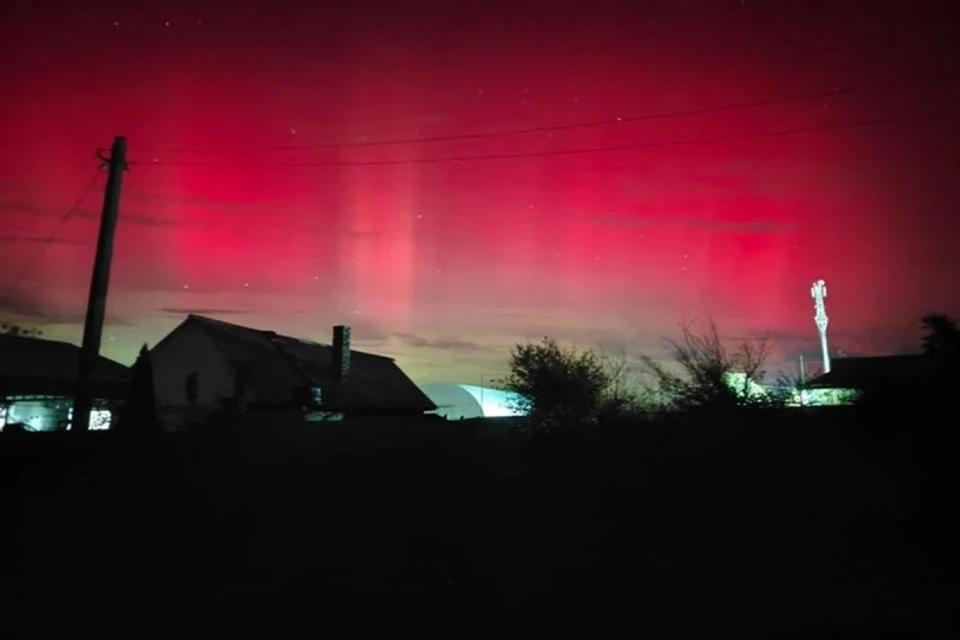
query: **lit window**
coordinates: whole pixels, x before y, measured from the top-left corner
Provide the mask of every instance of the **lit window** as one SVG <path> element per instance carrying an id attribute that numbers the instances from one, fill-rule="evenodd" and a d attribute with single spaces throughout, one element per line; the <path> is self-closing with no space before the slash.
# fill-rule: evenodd
<path id="1" fill-rule="evenodd" d="M 89 426 L 90 430 L 108 430 L 111 425 L 111 412 L 108 410 L 93 410 L 91 413 L 90 422 Z"/>
<path id="2" fill-rule="evenodd" d="M 90 415 L 89 426 L 89 430 L 106 430 L 110 429 L 112 419 L 112 415 L 111 411 L 104 409 L 92 409 Z M 68 429 L 72 429 L 73 410 L 72 407 L 68 410 Z"/>

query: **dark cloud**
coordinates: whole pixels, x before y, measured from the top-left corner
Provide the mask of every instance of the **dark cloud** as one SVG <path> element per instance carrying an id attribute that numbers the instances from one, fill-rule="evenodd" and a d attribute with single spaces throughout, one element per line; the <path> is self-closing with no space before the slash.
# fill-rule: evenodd
<path id="1" fill-rule="evenodd" d="M 707 173 L 700 172 L 691 174 L 687 178 L 687 182 L 712 188 L 713 190 L 726 191 L 731 191 L 744 188 L 745 181 L 739 176 L 728 173 L 707 174 Z M 729 165 L 726 167 L 728 171 L 733 167 Z"/>
<path id="2" fill-rule="evenodd" d="M 39 297 L 15 291 L 7 294 L 0 301 L 0 312 L 17 316 L 24 316 L 30 318 L 46 318 L 50 313 L 50 307 Z"/>
<path id="3" fill-rule="evenodd" d="M 360 343 L 380 343 L 387 342 L 391 336 L 390 332 L 377 323 L 362 321 L 359 322 L 355 321 L 347 324 L 351 325 L 351 334 L 354 341 Z"/>
<path id="4" fill-rule="evenodd" d="M 155 216 L 150 214 L 141 213 L 126 211 L 121 204 L 121 209 L 119 213 L 118 224 L 131 224 L 160 227 L 169 227 L 178 225 L 178 221 L 172 218 Z M 74 215 L 81 218 L 88 219 L 99 220 L 102 212 L 90 210 L 79 210 Z"/>
<path id="5" fill-rule="evenodd" d="M 452 338 L 442 339 L 429 339 L 415 334 L 405 333 L 397 333 L 393 334 L 406 345 L 415 348 L 427 348 L 441 350 L 460 352 L 472 352 L 485 351 L 486 348 L 476 343 Z"/>
<path id="6" fill-rule="evenodd" d="M 722 231 L 726 231 L 746 233 L 770 233 L 794 231 L 796 228 L 790 225 L 769 221 L 741 222 L 733 222 L 717 221 L 698 219 L 686 219 L 685 224 L 696 227 Z"/>
<path id="7" fill-rule="evenodd" d="M 306 229 L 314 231 L 317 223 L 312 212 L 308 212 L 306 216 L 299 215 L 289 209 L 293 205 L 281 201 L 273 202 L 251 201 L 224 201 L 198 196 L 189 196 L 175 197 L 165 194 L 125 187 L 124 192 L 134 202 L 143 202 L 145 207 L 160 205 L 167 206 L 172 205 L 201 207 L 209 211 L 243 214 L 250 213 L 261 213 L 272 214 L 283 210 L 283 224 L 275 221 L 270 224 L 275 228 Z M 220 221 L 194 219 L 186 220 L 177 220 L 139 214 L 131 214 L 121 211 L 121 221 L 128 220 L 135 223 L 165 226 L 171 225 L 212 226 L 229 223 L 229 219 L 224 218 Z M 397 231 L 370 230 L 368 231 L 347 231 L 342 236 L 348 239 L 359 240 L 395 235 Z"/>
<path id="8" fill-rule="evenodd" d="M 0 200 L 0 213 L 6 213 L 20 215 L 42 216 L 49 215 L 46 211 L 34 205 L 18 200 Z"/>
<path id="9" fill-rule="evenodd" d="M 887 327 L 872 327 L 866 326 L 854 331 L 828 331 L 828 344 L 833 357 L 848 357 L 909 354 L 917 353 L 920 349 L 920 337 L 914 342 L 903 339 L 903 332 Z M 782 354 L 784 358 L 790 361 L 797 361 L 801 355 L 812 361 L 820 362 L 820 349 L 819 336 L 811 320 L 810 331 L 794 332 L 772 331 L 758 332 L 737 336 L 722 336 L 732 344 L 748 341 L 766 339 L 776 353 Z"/>
<path id="10" fill-rule="evenodd" d="M 751 332 L 741 335 L 723 335 L 724 340 L 743 342 L 755 340 L 764 339 L 774 342 L 782 342 L 786 343 L 797 342 L 808 342 L 817 340 L 816 330 L 811 319 L 811 330 L 803 332 L 792 332 L 767 330 Z"/>
<path id="11" fill-rule="evenodd" d="M 222 285 L 217 286 L 193 282 L 185 282 L 178 278 L 166 277 L 167 274 L 159 274 L 154 280 L 141 284 L 138 288 L 139 292 L 145 294 L 152 294 L 175 293 L 178 297 L 182 296 L 201 305 L 209 301 L 211 295 L 229 293 L 236 287 L 229 288 Z"/>
<path id="12" fill-rule="evenodd" d="M 165 307 L 157 310 L 163 313 L 169 315 L 183 316 L 190 315 L 210 316 L 227 315 L 241 315 L 250 313 L 250 311 L 245 309 L 206 308 Z"/>
<path id="13" fill-rule="evenodd" d="M 368 343 L 379 342 L 385 342 L 390 339 L 391 334 L 382 323 L 373 318 L 365 318 L 361 316 L 351 314 L 350 317 L 339 316 L 335 316 L 330 319 L 326 325 L 323 325 L 323 330 L 332 337 L 332 326 L 336 324 L 343 324 L 349 326 L 351 330 L 351 339 L 356 342 Z"/>
<path id="14" fill-rule="evenodd" d="M 11 234 L 0 234 L 0 244 L 50 244 L 80 246 L 84 246 L 92 244 L 93 240 L 85 240 L 66 238 Z"/>
<path id="15" fill-rule="evenodd" d="M 260 208 L 274 211 L 285 206 L 283 202 L 233 201 L 224 201 L 198 196 L 173 196 L 163 193 L 148 191 L 134 187 L 124 186 L 124 194 L 131 199 L 147 202 L 154 202 L 166 205 L 173 204 L 184 206 L 202 206 L 206 208 L 218 208 L 230 210 L 245 209 L 255 210 Z"/>
<path id="16" fill-rule="evenodd" d="M 318 322 L 318 326 L 330 337 L 324 337 L 321 341 L 329 342 L 332 338 L 332 327 L 336 324 L 344 324 L 351 327 L 351 337 L 354 342 L 367 344 L 385 342 L 393 335 L 385 329 L 382 325 L 370 319 L 364 318 L 351 314 L 350 321 L 345 321 L 343 316 L 334 316 L 327 322 Z M 287 315 L 306 316 L 319 316 L 315 310 L 294 310 Z M 299 321 L 296 325 L 301 326 Z"/>
<path id="17" fill-rule="evenodd" d="M 399 234 L 395 231 L 382 229 L 380 230 L 350 230 L 341 232 L 339 236 L 348 241 L 363 241 L 381 239 L 396 237 Z"/>
<path id="18" fill-rule="evenodd" d="M 37 206 L 23 201 L 15 200 L 0 201 L 0 213 L 7 213 L 19 216 L 34 216 L 48 218 L 61 218 L 68 212 L 63 209 Z M 151 226 L 172 226 L 179 224 L 177 220 L 145 213 L 126 211 L 122 205 L 119 220 L 121 224 L 128 223 Z M 71 213 L 71 217 L 89 220 L 98 220 L 101 214 L 99 210 L 87 209 L 79 209 Z"/>
<path id="19" fill-rule="evenodd" d="M 756 343 L 762 341 L 767 342 L 771 350 L 785 359 L 791 361 L 797 360 L 801 354 L 812 358 L 820 354 L 819 339 L 814 328 L 812 331 L 795 333 L 780 331 L 760 331 L 739 335 L 721 335 L 722 340 L 731 347 L 745 343 Z"/>
<path id="20" fill-rule="evenodd" d="M 82 324 L 85 320 L 85 306 L 67 307 L 55 304 L 41 295 L 35 293 L 13 292 L 0 299 L 0 313 L 7 317 L 22 318 L 24 322 L 43 324 Z M 108 312 L 105 323 L 111 325 L 120 325 L 129 326 L 129 322 L 123 318 L 112 314 Z"/>
<path id="21" fill-rule="evenodd" d="M 609 350 L 613 351 L 642 349 L 651 346 L 651 336 L 636 331 L 615 329 L 603 327 L 572 327 L 557 323 L 557 318 L 547 314 L 504 311 L 498 315 L 510 321 L 511 326 L 504 331 L 510 342 L 511 347 L 518 342 L 540 343 L 544 338 L 554 338 L 563 344 L 578 345 L 583 348 Z"/>
<path id="22" fill-rule="evenodd" d="M 48 207 L 42 207 L 17 199 L 4 199 L 0 201 L 0 213 L 17 215 L 18 216 L 34 216 L 49 217 L 55 215 L 64 215 L 65 209 L 57 212 Z"/>
<path id="23" fill-rule="evenodd" d="M 496 311 L 496 316 L 501 319 L 513 324 L 546 324 L 553 320 L 553 316 L 545 311 L 537 311 L 526 309 L 505 309 Z"/>
<path id="24" fill-rule="evenodd" d="M 160 217 L 139 213 L 133 213 L 121 210 L 119 217 L 119 224 L 131 223 L 139 225 L 159 227 L 171 227 L 179 224 L 178 220 L 171 218 Z M 95 214 L 98 218 L 100 213 Z"/>
<path id="25" fill-rule="evenodd" d="M 656 225 L 675 226 L 689 226 L 713 230 L 743 233 L 769 233 L 795 231 L 796 227 L 786 224 L 770 221 L 734 222 L 722 221 L 694 218 L 670 219 L 665 217 L 659 218 L 645 215 L 633 216 L 621 216 L 605 214 L 593 214 L 588 217 L 593 223 L 605 226 L 633 229 L 639 229 Z"/>
<path id="26" fill-rule="evenodd" d="M 592 222 L 599 225 L 621 228 L 637 229 L 647 227 L 655 223 L 654 219 L 648 216 L 622 216 L 606 214 L 592 214 L 589 217 Z"/>

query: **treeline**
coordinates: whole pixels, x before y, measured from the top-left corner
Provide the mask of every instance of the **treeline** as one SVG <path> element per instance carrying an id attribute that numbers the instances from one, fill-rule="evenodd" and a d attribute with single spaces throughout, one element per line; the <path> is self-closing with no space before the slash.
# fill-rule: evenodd
<path id="1" fill-rule="evenodd" d="M 770 344 L 765 338 L 728 345 L 722 338 L 712 320 L 699 330 L 694 324 L 681 324 L 679 337 L 665 340 L 672 358 L 667 363 L 645 355 L 633 356 L 623 351 L 613 354 L 597 350 L 566 347 L 550 336 L 537 343 L 517 344 L 510 354 L 508 375 L 495 383 L 519 396 L 516 408 L 530 415 L 526 429 L 539 433 L 586 426 L 614 418 L 704 414 L 718 419 L 753 409 L 780 409 L 795 403 L 814 376 L 780 376 L 771 383 L 766 380 Z M 879 415 L 892 410 L 932 413 L 956 412 L 960 377 L 960 329 L 954 319 L 940 313 L 921 318 L 926 333 L 920 345 L 929 360 L 928 374 L 912 381 L 863 389 L 856 404 L 865 412 Z"/>

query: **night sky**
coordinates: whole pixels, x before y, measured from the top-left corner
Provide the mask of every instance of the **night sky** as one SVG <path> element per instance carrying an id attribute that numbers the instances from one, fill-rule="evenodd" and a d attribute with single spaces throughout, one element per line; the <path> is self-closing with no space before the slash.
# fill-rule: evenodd
<path id="1" fill-rule="evenodd" d="M 95 151 L 126 135 L 132 164 L 126 173 L 103 353 L 128 363 L 142 342 L 154 343 L 191 312 L 328 342 L 335 323 L 353 325 L 355 347 L 391 355 L 418 381 L 473 381 L 502 374 L 511 344 L 548 335 L 580 345 L 655 354 L 681 321 L 710 315 L 727 337 L 771 336 L 778 360 L 818 356 L 810 283 L 827 279 L 831 348 L 849 353 L 888 354 L 917 347 L 923 312 L 958 312 L 960 188 L 960 11 L 956 2 L 807 0 L 505 1 L 392 1 L 150 2 L 6 0 L 0 9 L 0 256 L 0 318 L 40 326 L 49 337 L 79 342 L 105 174 L 87 191 L 98 169 Z M 78 198 L 83 202 L 47 242 Z"/>

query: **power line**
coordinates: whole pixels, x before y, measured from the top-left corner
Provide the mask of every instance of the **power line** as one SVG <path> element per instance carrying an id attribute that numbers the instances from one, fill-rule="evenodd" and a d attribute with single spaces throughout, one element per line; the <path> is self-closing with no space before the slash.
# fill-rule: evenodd
<path id="1" fill-rule="evenodd" d="M 945 83 L 947 79 L 937 78 L 901 83 L 891 83 L 847 89 L 837 88 L 803 94 L 705 107 L 623 117 L 618 117 L 573 123 L 522 128 L 517 129 L 438 136 L 332 143 L 238 147 L 178 147 L 147 149 L 146 153 L 255 153 L 285 151 L 303 151 L 421 144 L 516 136 L 610 126 L 614 125 L 708 114 L 712 113 L 818 100 L 898 89 L 914 88 L 920 86 L 935 86 Z"/>
<path id="2" fill-rule="evenodd" d="M 915 123 L 928 124 L 938 121 L 957 118 L 960 113 L 936 114 L 910 118 L 886 118 L 761 132 L 729 134 L 710 137 L 689 138 L 609 146 L 542 151 L 464 156 L 454 156 L 374 161 L 323 161 L 275 162 L 258 164 L 226 162 L 131 162 L 130 165 L 164 167 L 244 167 L 267 168 L 330 167 L 357 167 L 434 164 L 454 162 L 489 161 L 590 154 L 704 144 L 785 136 L 841 130 Z"/>
<path id="3" fill-rule="evenodd" d="M 17 275 L 0 300 L 0 308 L 5 308 L 10 299 L 19 289 L 25 278 L 43 256 L 46 251 L 73 216 L 80 211 L 83 204 L 94 188 L 103 169 L 99 168 L 92 178 L 86 185 L 72 206 L 60 217 L 56 226 L 48 235 L 44 237 L 39 249 L 29 257 L 21 270 Z"/>

